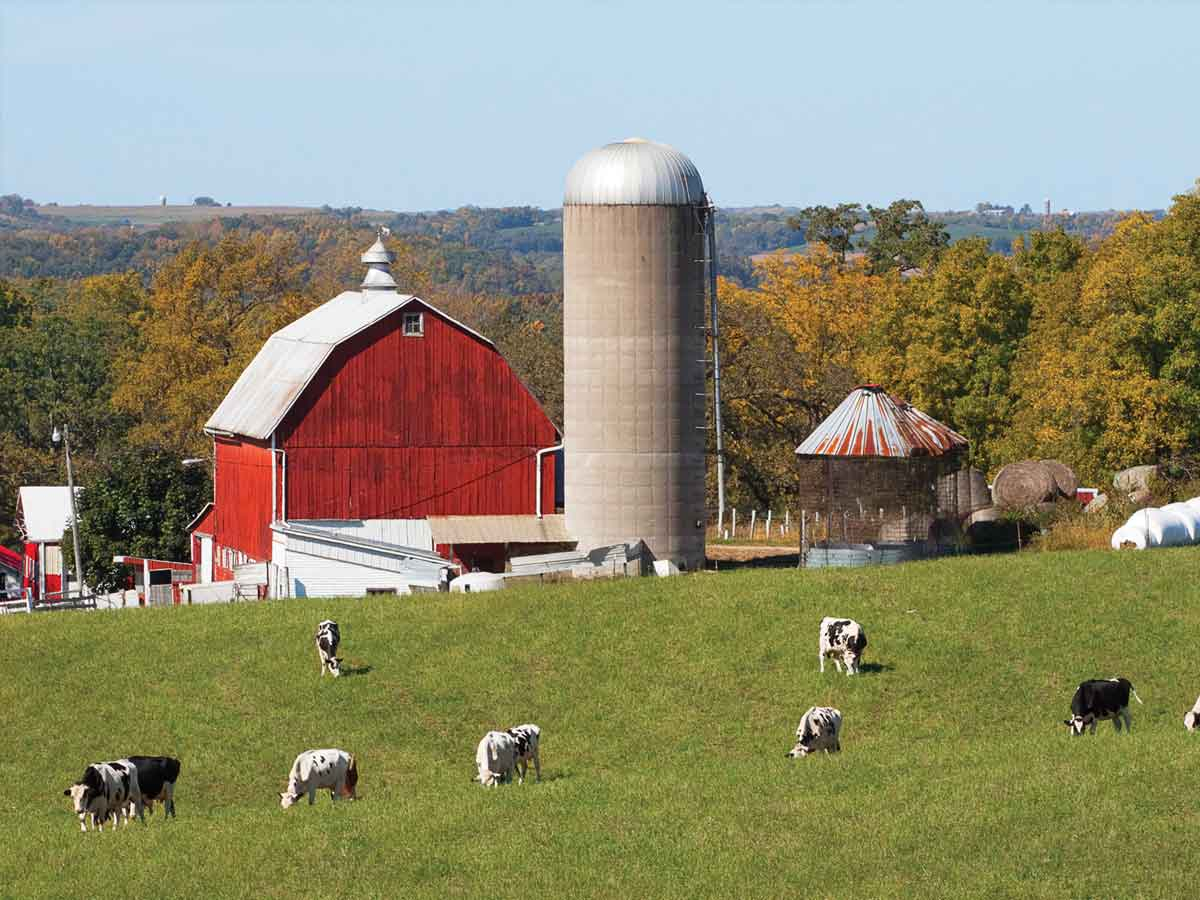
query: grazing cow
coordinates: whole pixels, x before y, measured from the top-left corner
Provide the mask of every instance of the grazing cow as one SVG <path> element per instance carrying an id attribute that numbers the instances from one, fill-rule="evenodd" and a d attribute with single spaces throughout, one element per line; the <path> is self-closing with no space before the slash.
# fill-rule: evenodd
<path id="1" fill-rule="evenodd" d="M 1190 732 L 1195 730 L 1200 723 L 1200 698 L 1198 698 L 1192 709 L 1184 716 L 1184 724 L 1186 729 Z"/>
<path id="2" fill-rule="evenodd" d="M 286 792 L 280 794 L 282 808 L 286 809 L 297 802 L 304 793 L 308 794 L 309 805 L 314 804 L 317 789 L 329 789 L 332 801 L 336 802 L 341 797 L 356 799 L 356 787 L 358 779 L 357 763 L 354 756 L 340 749 L 307 750 L 297 756 L 291 769 Z"/>
<path id="3" fill-rule="evenodd" d="M 506 781 L 511 783 L 513 771 L 516 764 L 517 752 L 517 739 L 508 732 L 490 731 L 482 739 L 477 747 L 476 762 L 478 773 L 472 780 L 477 780 L 484 786 L 494 786 Z"/>
<path id="4" fill-rule="evenodd" d="M 323 620 L 318 625 L 315 638 L 321 665 L 320 672 L 323 677 L 327 669 L 336 677 L 340 676 L 340 665 L 341 661 L 336 655 L 340 642 L 340 632 L 337 623 L 331 620 Z"/>
<path id="5" fill-rule="evenodd" d="M 90 817 L 94 829 L 102 831 L 104 824 L 110 816 L 114 819 L 114 829 L 118 823 L 120 815 L 124 811 L 126 824 L 135 812 L 144 823 L 143 807 L 136 768 L 130 760 L 125 759 L 106 763 L 97 763 L 87 766 L 80 780 L 64 791 L 64 795 L 72 798 L 75 811 L 79 817 L 82 832 L 87 830 L 86 821 Z"/>
<path id="6" fill-rule="evenodd" d="M 1071 703 L 1072 717 L 1063 721 L 1074 736 L 1080 736 L 1089 725 L 1091 733 L 1095 734 L 1097 721 L 1112 719 L 1116 731 L 1120 732 L 1123 718 L 1127 732 L 1131 727 L 1131 719 L 1128 709 L 1129 697 L 1131 693 L 1138 702 L 1142 703 L 1131 683 L 1124 677 L 1105 680 L 1088 680 L 1081 683 L 1074 694 Z"/>
<path id="7" fill-rule="evenodd" d="M 824 672 L 825 657 L 832 657 L 836 668 L 839 672 L 844 662 L 847 676 L 856 674 L 859 670 L 862 653 L 868 644 L 865 632 L 859 623 L 851 619 L 826 617 L 821 620 L 819 636 L 819 658 L 820 672 Z"/>
<path id="8" fill-rule="evenodd" d="M 164 815 L 172 817 L 176 815 L 173 797 L 174 787 L 179 775 L 181 765 L 179 760 L 169 757 L 133 756 L 127 757 L 136 769 L 141 796 L 146 811 L 152 814 L 154 801 L 161 801 L 164 805 Z"/>
<path id="9" fill-rule="evenodd" d="M 516 743 L 515 766 L 518 772 L 518 781 L 522 784 L 528 768 L 529 762 L 533 762 L 537 779 L 540 783 L 540 761 L 539 754 L 540 728 L 534 724 L 524 724 L 508 729 L 507 733 L 513 737 Z"/>
<path id="10" fill-rule="evenodd" d="M 796 731 L 797 742 L 793 749 L 785 755 L 790 758 L 803 757 L 810 753 L 821 751 L 828 753 L 840 752 L 840 732 L 842 721 L 842 716 L 839 710 L 828 707 L 810 707 L 804 714 Z"/>

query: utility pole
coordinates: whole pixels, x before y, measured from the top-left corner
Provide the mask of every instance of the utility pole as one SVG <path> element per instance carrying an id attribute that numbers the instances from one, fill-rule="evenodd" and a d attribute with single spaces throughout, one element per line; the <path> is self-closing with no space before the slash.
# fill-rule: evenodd
<path id="1" fill-rule="evenodd" d="M 708 269 L 710 298 L 711 332 L 714 386 L 714 394 L 713 398 L 718 499 L 718 538 L 722 535 L 725 510 L 725 491 L 720 368 L 717 281 L 717 267 L 715 229 L 715 208 L 708 197 L 707 211 Z"/>
<path id="2" fill-rule="evenodd" d="M 69 438 L 68 427 L 64 422 L 61 433 L 57 426 L 53 429 L 52 438 L 53 442 L 57 444 L 61 438 L 64 447 L 71 515 L 71 528 L 72 532 L 76 575 L 79 585 L 80 600 L 83 600 L 84 584 L 84 579 L 78 531 L 76 500 L 69 445 Z"/>

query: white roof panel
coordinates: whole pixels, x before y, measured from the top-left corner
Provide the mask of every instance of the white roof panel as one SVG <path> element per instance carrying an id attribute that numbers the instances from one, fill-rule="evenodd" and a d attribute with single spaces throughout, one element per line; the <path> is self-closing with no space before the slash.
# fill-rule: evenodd
<path id="1" fill-rule="evenodd" d="M 268 439 L 336 346 L 415 300 L 437 315 L 493 347 L 491 341 L 415 296 L 382 290 L 367 292 L 344 292 L 273 334 L 243 372 L 204 426 L 207 432 L 234 434 L 262 440 Z"/>
<path id="2" fill-rule="evenodd" d="M 19 502 L 26 541 L 59 543 L 71 521 L 71 509 L 69 488 L 65 486 L 21 486 L 19 490 Z M 76 497 L 82 488 L 76 487 Z"/>

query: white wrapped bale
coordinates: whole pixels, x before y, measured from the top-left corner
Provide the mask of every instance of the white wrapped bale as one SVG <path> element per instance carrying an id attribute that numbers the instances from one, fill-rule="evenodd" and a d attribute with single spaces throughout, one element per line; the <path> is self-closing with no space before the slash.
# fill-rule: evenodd
<path id="1" fill-rule="evenodd" d="M 1125 544 L 1132 544 L 1138 549 L 1158 547 L 1183 546 L 1195 544 L 1200 537 L 1200 518 L 1196 514 L 1198 506 L 1189 501 L 1185 503 L 1171 504 L 1163 508 L 1146 508 L 1137 511 L 1119 528 L 1112 534 L 1111 543 L 1112 549 L 1120 549 Z"/>

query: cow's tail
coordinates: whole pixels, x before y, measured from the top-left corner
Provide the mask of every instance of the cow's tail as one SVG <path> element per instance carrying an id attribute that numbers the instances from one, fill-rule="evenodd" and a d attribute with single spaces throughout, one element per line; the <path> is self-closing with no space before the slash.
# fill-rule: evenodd
<path id="1" fill-rule="evenodd" d="M 494 762 L 498 761 L 498 752 L 495 740 L 488 738 L 488 748 L 491 761 Z"/>
<path id="2" fill-rule="evenodd" d="M 346 777 L 346 791 L 348 796 L 354 796 L 358 779 L 357 761 L 355 755 L 351 754 L 349 756 L 348 767 Z"/>
<path id="3" fill-rule="evenodd" d="M 1145 705 L 1131 684 L 1130 685 L 1130 690 L 1132 694 L 1139 704 Z"/>

